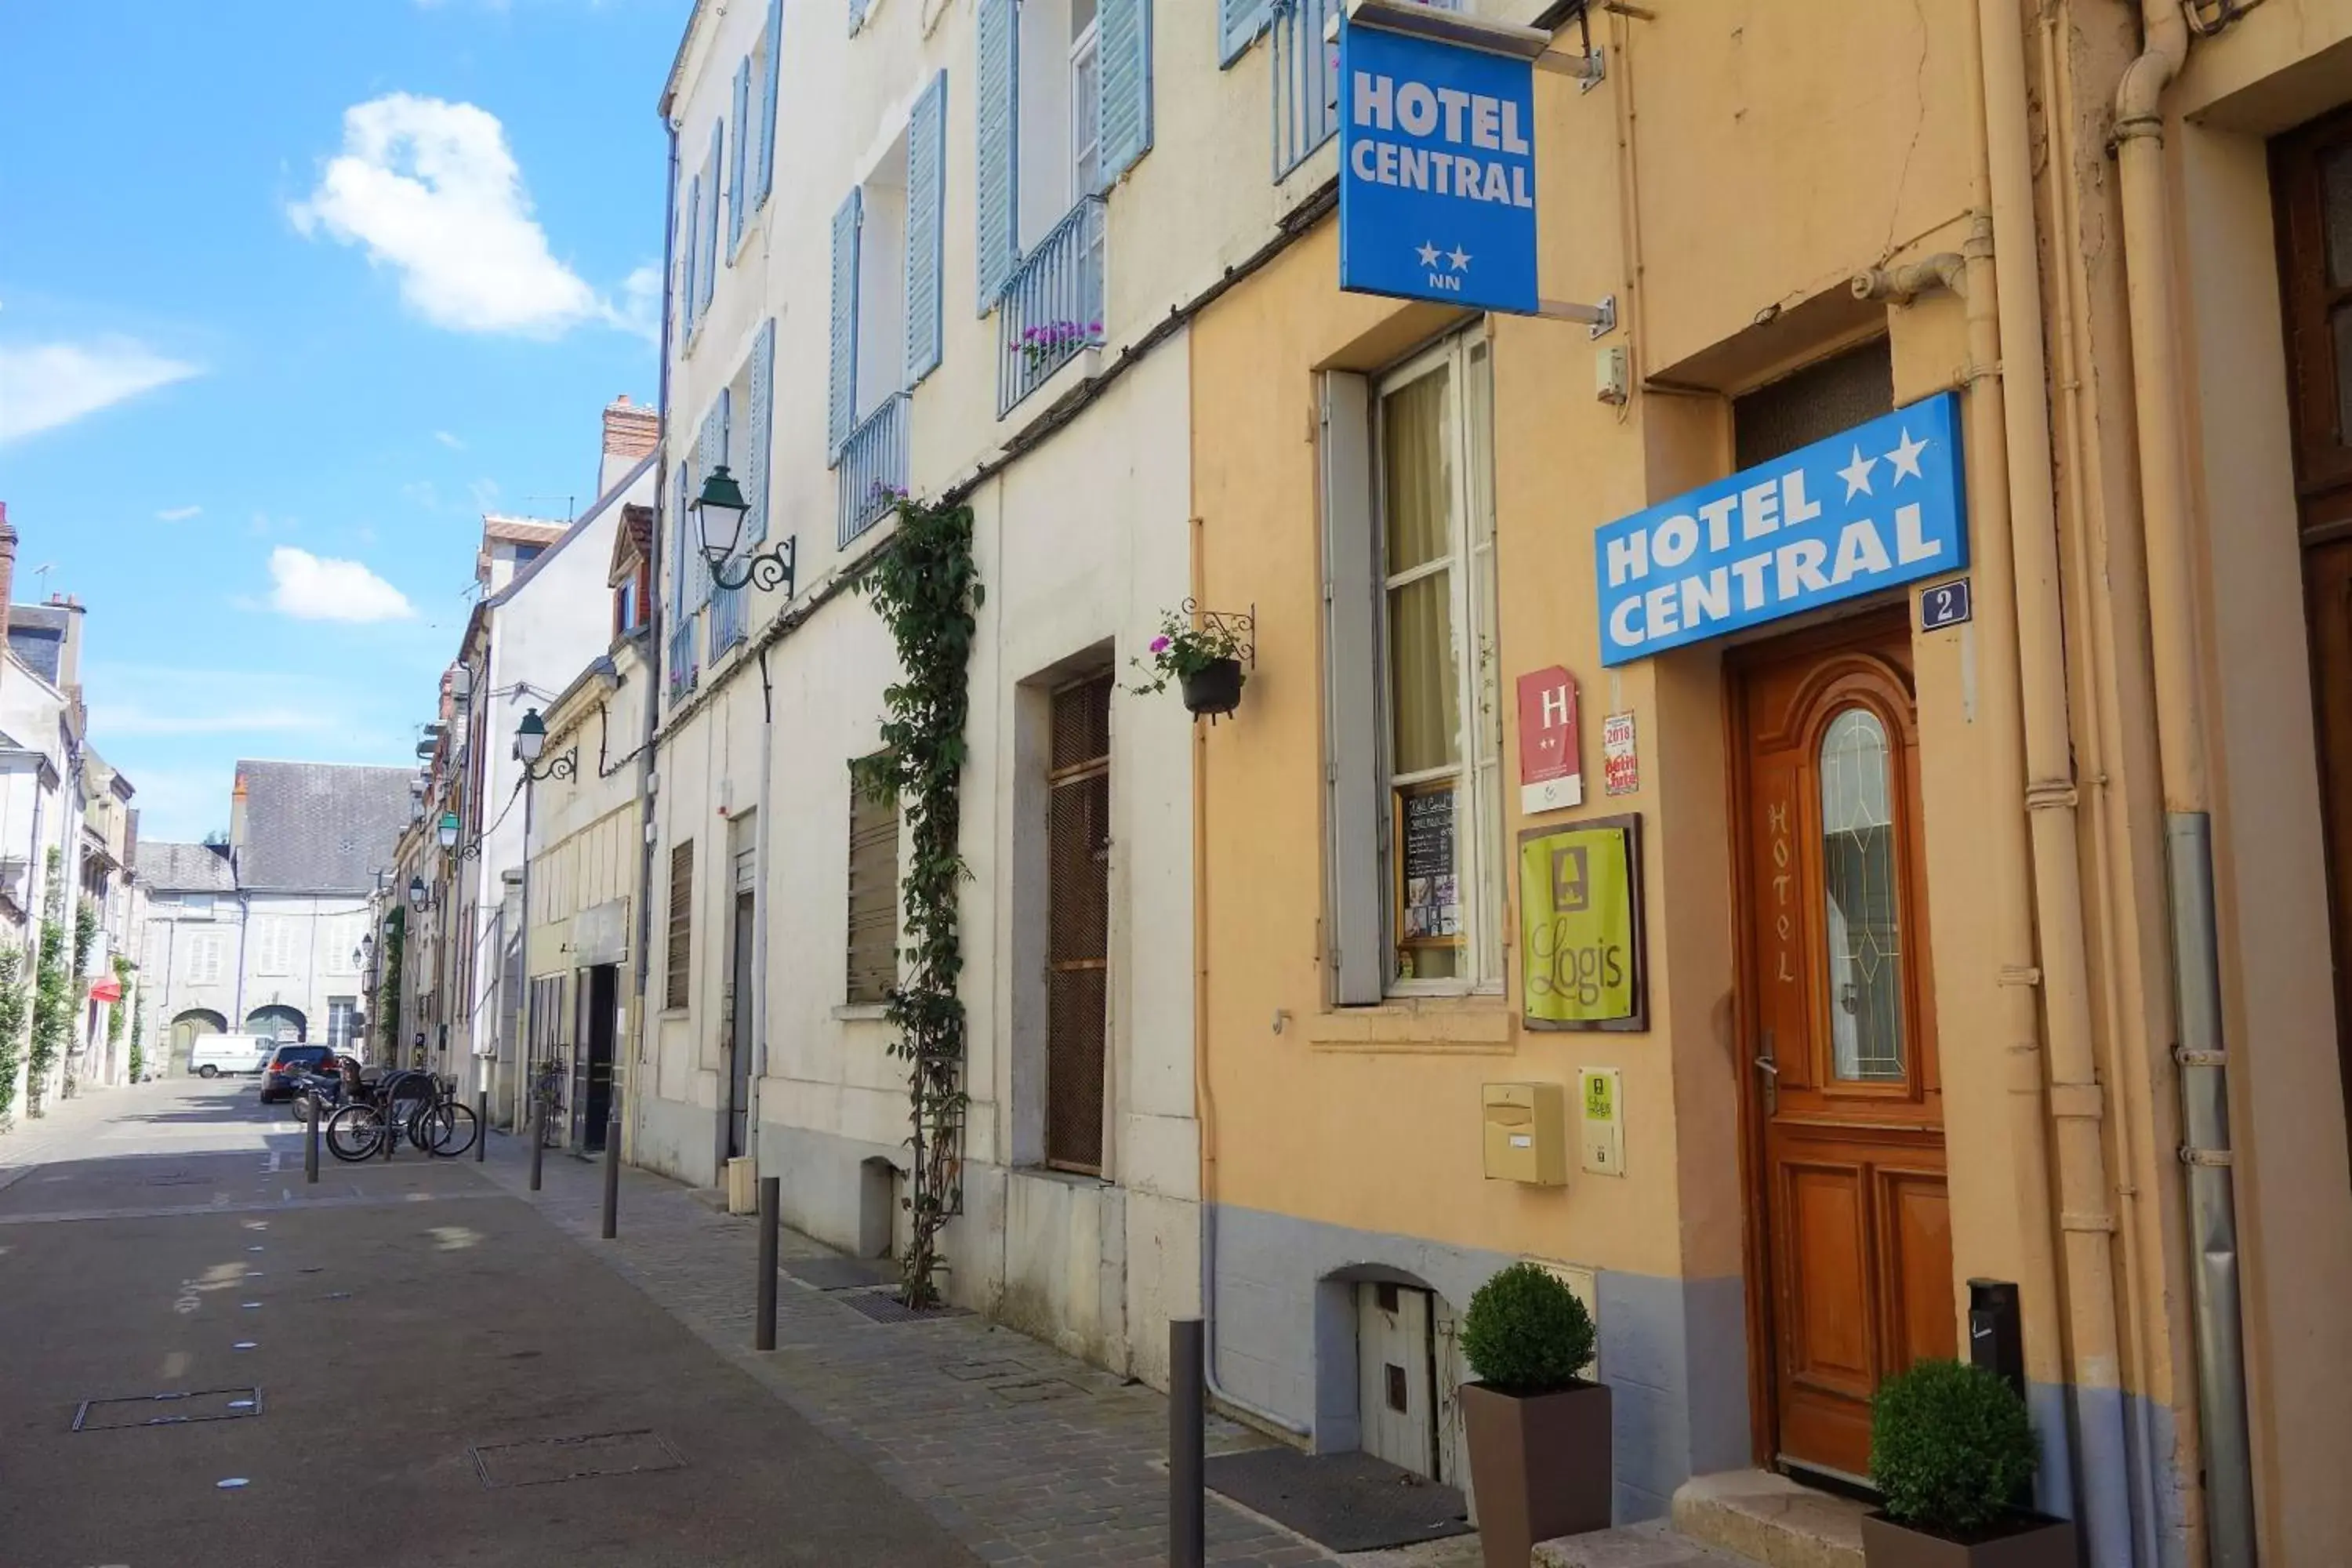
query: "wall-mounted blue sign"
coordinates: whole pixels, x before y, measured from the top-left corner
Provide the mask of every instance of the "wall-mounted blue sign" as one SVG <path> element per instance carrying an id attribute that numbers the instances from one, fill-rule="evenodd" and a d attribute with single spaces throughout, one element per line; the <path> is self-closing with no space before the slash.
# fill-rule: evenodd
<path id="1" fill-rule="evenodd" d="M 1603 664 L 1611 666 L 1912 581 L 1963 569 L 1968 560 L 1957 394 L 1944 393 L 1601 528 L 1595 535 Z"/>
<path id="2" fill-rule="evenodd" d="M 1343 21 L 1339 50 L 1341 288 L 1347 289 L 1527 314 L 1538 309 L 1532 66 L 1528 60 Z"/>

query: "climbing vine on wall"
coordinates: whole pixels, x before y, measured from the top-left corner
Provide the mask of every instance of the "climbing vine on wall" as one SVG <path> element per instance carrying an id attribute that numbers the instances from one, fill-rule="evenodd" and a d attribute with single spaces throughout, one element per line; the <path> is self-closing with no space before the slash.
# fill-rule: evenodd
<path id="1" fill-rule="evenodd" d="M 131 1013 L 131 1018 L 129 1054 L 129 1066 L 131 1081 L 136 1082 L 143 1079 L 143 1015 L 139 1011 L 140 992 L 134 984 L 127 993 L 125 1005 Z"/>
<path id="2" fill-rule="evenodd" d="M 915 1309 L 938 1303 L 939 1237 L 948 1218 L 961 1210 L 966 1019 L 957 987 L 962 963 L 958 903 L 967 868 L 960 851 L 960 779 L 967 758 L 968 665 L 982 590 L 972 559 L 973 514 L 965 505 L 931 506 L 901 499 L 896 532 L 861 583 L 896 641 L 902 679 L 887 689 L 882 752 L 856 764 L 856 784 L 881 801 L 898 801 L 912 855 L 901 882 L 905 965 L 901 982 L 888 993 L 887 1016 L 899 1033 L 892 1050 L 909 1063 L 912 1167 L 909 1240 L 900 1262 L 902 1300 Z"/>
<path id="3" fill-rule="evenodd" d="M 79 1012 L 87 989 L 86 976 L 90 954 L 99 931 L 100 917 L 96 905 L 86 897 L 77 900 L 71 962 L 68 980 L 70 990 L 68 1016 L 69 1036 L 72 1017 Z M 65 1098 L 73 1098 L 77 1092 L 80 1055 L 69 1046 L 68 1050 L 63 1090 Z M 85 1047 L 95 1043 L 85 1039 Z"/>
<path id="4" fill-rule="evenodd" d="M 75 996 L 67 961 L 67 932 L 65 923 L 65 890 L 59 872 L 60 853 L 52 847 L 46 858 L 46 886 L 34 982 L 27 1089 L 27 1111 L 35 1117 L 44 1115 L 48 1075 L 69 1037 Z"/>
<path id="5" fill-rule="evenodd" d="M 406 910 L 394 908 L 385 924 L 378 987 L 371 1002 L 382 1050 L 379 1058 L 385 1062 L 397 1061 L 401 1034 L 399 1006 L 402 986 Z"/>
<path id="6" fill-rule="evenodd" d="M 16 1075 L 21 1060 L 29 1004 L 23 970 L 25 953 L 21 946 L 0 947 L 0 1130 L 12 1123 L 16 1086 Z"/>
<path id="7" fill-rule="evenodd" d="M 107 1038 L 110 1048 L 121 1042 L 129 1019 L 133 963 L 126 957 L 119 953 L 111 957 L 111 968 L 121 994 L 109 1011 Z"/>

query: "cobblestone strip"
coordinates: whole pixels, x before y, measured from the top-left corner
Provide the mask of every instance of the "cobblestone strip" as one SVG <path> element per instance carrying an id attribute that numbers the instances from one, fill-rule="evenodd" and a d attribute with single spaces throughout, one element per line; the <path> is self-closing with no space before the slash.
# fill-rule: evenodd
<path id="1" fill-rule="evenodd" d="M 716 1212 L 687 1188 L 639 1171 L 625 1172 L 617 1242 L 598 1239 L 601 1191 L 597 1166 L 550 1152 L 540 1194 L 527 1193 L 527 1145 L 504 1135 L 492 1140 L 489 1177 L 527 1201 L 915 1501 L 987 1563 L 1037 1568 L 1132 1568 L 1165 1563 L 1165 1398 L 976 1316 L 882 1326 L 789 1278 L 780 1282 L 777 1352 L 751 1352 L 757 1263 L 755 1226 Z M 1207 1561 L 1223 1568 L 1275 1568 L 1342 1561 L 1211 1494 Z M 1251 1446 L 1259 1439 L 1242 1426 L 1212 1419 L 1211 1450 Z M 821 1245 L 787 1229 L 780 1248 L 785 1260 L 831 1255 Z"/>

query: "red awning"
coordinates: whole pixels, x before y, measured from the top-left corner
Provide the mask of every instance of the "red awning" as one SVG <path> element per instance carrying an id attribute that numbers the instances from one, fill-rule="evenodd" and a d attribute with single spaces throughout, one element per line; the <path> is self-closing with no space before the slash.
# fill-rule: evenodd
<path id="1" fill-rule="evenodd" d="M 121 1001 L 123 994 L 123 986 L 118 978 L 109 976 L 94 982 L 89 988 L 88 994 L 91 1000 L 111 1004 Z"/>

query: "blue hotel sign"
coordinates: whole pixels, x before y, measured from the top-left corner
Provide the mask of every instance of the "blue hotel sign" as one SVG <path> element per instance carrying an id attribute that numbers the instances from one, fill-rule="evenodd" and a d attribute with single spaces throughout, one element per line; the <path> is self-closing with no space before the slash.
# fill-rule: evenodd
<path id="1" fill-rule="evenodd" d="M 1343 20 L 1340 39 L 1340 283 L 1343 289 L 1531 314 L 1538 309 L 1532 66 L 1526 60 Z"/>
<path id="2" fill-rule="evenodd" d="M 1595 533 L 1603 666 L 1612 666 L 1919 579 L 1959 571 L 1968 564 L 1957 395 L 1948 391 L 1610 524 Z"/>

